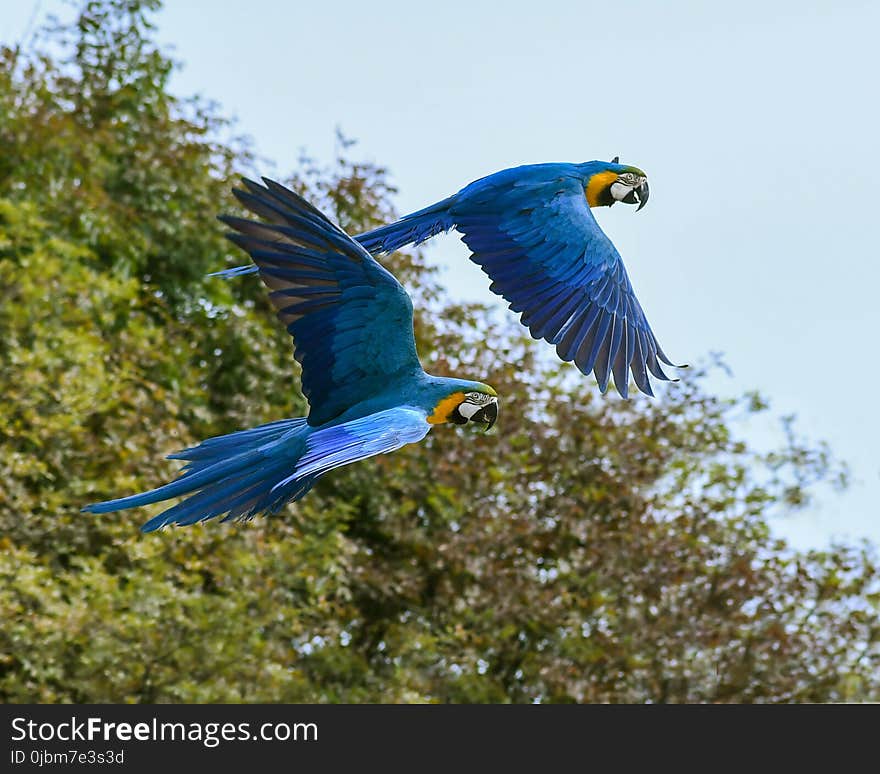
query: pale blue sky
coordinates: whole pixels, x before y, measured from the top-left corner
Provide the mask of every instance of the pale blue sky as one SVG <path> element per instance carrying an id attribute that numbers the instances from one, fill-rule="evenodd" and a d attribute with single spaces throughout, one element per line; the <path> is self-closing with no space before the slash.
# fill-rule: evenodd
<path id="1" fill-rule="evenodd" d="M 844 496 L 823 493 L 813 509 L 774 525 L 798 546 L 823 545 L 833 536 L 880 538 L 880 457 L 877 453 L 880 309 L 877 228 L 880 113 L 878 101 L 880 2 L 587 2 L 315 2 L 170 0 L 159 18 L 160 36 L 186 64 L 173 86 L 181 95 L 197 92 L 220 102 L 277 168 L 269 173 L 291 169 L 302 147 L 323 160 L 332 157 L 335 126 L 360 142 L 360 153 L 389 167 L 400 190 L 396 203 L 402 213 L 443 198 L 477 177 L 508 166 L 545 161 L 578 161 L 616 156 L 648 171 L 652 195 L 644 211 L 620 206 L 597 215 L 623 256 L 640 299 L 664 348 L 673 359 L 694 362 L 711 350 L 723 351 L 735 375 L 713 382 L 721 394 L 759 388 L 770 398 L 775 415 L 797 413 L 802 431 L 828 442 L 852 467 L 854 484 Z M 459 297 L 490 301 L 487 283 L 455 235 L 438 239 L 427 255 L 443 266 L 449 291 Z M 23 0 L 4 10 L 0 31 L 4 40 L 20 37 L 34 6 Z M 43 0 L 41 11 L 66 12 L 58 0 Z"/>

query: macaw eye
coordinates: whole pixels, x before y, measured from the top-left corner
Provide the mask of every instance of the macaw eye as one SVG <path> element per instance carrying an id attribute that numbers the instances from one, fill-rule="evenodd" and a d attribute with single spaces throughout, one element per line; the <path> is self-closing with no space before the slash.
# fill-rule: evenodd
<path id="1" fill-rule="evenodd" d="M 637 179 L 635 173 L 625 173 L 620 176 L 622 181 L 628 184 L 634 184 Z"/>
<path id="2" fill-rule="evenodd" d="M 465 394 L 466 401 L 469 403 L 480 405 L 491 401 L 493 397 L 486 394 L 477 392 L 470 392 Z"/>

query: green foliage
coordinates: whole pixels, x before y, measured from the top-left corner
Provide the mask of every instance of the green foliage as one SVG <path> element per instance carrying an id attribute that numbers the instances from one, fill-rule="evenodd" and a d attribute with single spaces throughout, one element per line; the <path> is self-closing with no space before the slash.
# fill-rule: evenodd
<path id="1" fill-rule="evenodd" d="M 768 410 L 757 393 L 726 402 L 704 392 L 702 369 L 655 400 L 608 397 L 482 308 L 448 302 L 419 255 L 393 255 L 387 262 L 416 298 L 419 347 L 427 370 L 485 379 L 502 394 L 502 415 L 492 435 L 441 427 L 423 444 L 332 473 L 307 498 L 276 516 L 242 524 L 211 523 L 142 536 L 136 528 L 163 506 L 97 517 L 78 512 L 83 503 L 151 488 L 175 474 L 163 455 L 208 436 L 306 412 L 290 347 L 254 277 L 227 284 L 203 274 L 243 260 L 228 249 L 214 215 L 235 207 L 229 189 L 235 171 L 250 169 L 251 154 L 209 102 L 177 99 L 166 92 L 172 62 L 152 43 L 149 17 L 156 1 L 88 1 L 75 25 L 48 32 L 53 55 L 3 48 L 0 56 L 0 383 L 0 700 L 11 702 L 312 702 L 811 701 L 880 700 L 880 585 L 872 551 L 852 545 L 799 554 L 771 536 L 767 520 L 807 503 L 814 484 L 841 476 L 827 449 L 800 438 L 788 421 L 785 447 L 761 456 L 736 437 L 737 418 Z M 341 141 L 341 156 L 328 170 L 307 158 L 287 181 L 355 232 L 392 217 L 385 170 L 351 161 L 348 141 Z"/>
<path id="2" fill-rule="evenodd" d="M 46 54 L 27 56 L 14 49 L 4 49 L 0 64 L 0 195 L 19 200 L 37 201 L 56 233 L 91 248 L 100 266 L 119 275 L 136 277 L 151 289 L 163 292 L 175 306 L 199 292 L 205 274 L 222 262 L 227 247 L 215 222 L 216 204 L 226 198 L 233 165 L 248 162 L 247 147 L 239 139 L 227 144 L 215 140 L 229 129 L 229 122 L 218 117 L 212 105 L 199 99 L 179 100 L 165 89 L 173 64 L 149 39 L 148 12 L 159 5 L 155 0 L 87 1 L 73 28 L 51 27 L 51 42 L 64 53 L 59 63 Z"/>

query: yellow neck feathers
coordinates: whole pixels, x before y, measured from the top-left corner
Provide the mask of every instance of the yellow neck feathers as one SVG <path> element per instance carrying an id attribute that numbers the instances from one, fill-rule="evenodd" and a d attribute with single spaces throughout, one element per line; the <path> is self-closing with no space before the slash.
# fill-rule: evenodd
<path id="1" fill-rule="evenodd" d="M 465 396 L 463 392 L 456 392 L 443 399 L 435 406 L 433 413 L 427 419 L 428 423 L 432 424 L 439 424 L 446 423 L 453 410 L 463 401 Z"/>
<path id="2" fill-rule="evenodd" d="M 590 207 L 595 207 L 600 206 L 600 195 L 617 180 L 618 176 L 615 172 L 606 171 L 594 174 L 589 180 L 586 189 L 586 198 Z"/>

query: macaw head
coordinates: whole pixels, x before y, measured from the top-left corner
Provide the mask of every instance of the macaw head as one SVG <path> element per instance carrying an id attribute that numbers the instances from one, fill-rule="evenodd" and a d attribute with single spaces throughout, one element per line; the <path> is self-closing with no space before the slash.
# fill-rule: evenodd
<path id="1" fill-rule="evenodd" d="M 644 207 L 649 197 L 649 189 L 646 174 L 638 168 L 619 164 L 619 157 L 615 157 L 611 162 L 591 162 L 585 166 L 589 167 L 589 174 L 585 186 L 586 196 L 590 207 L 611 206 L 617 201 L 631 204 L 638 204 L 637 211 Z"/>
<path id="2" fill-rule="evenodd" d="M 496 391 L 490 386 L 476 382 L 472 382 L 447 394 L 438 401 L 427 421 L 431 424 L 440 424 L 448 422 L 458 425 L 464 425 L 470 422 L 487 425 L 484 430 L 488 431 L 494 424 L 498 415 L 498 397 Z"/>

